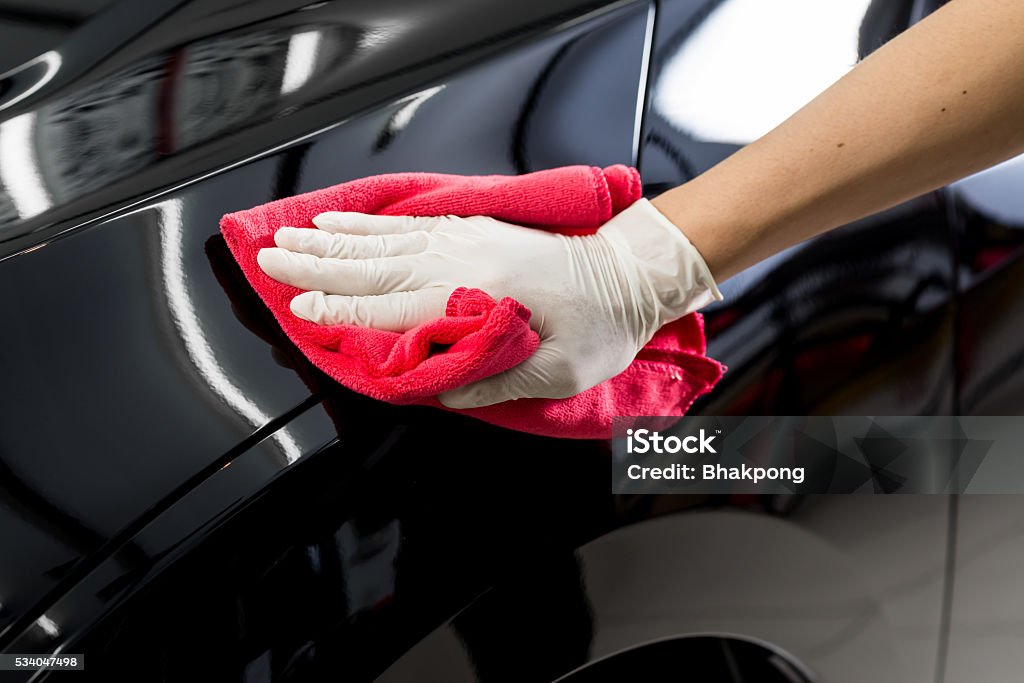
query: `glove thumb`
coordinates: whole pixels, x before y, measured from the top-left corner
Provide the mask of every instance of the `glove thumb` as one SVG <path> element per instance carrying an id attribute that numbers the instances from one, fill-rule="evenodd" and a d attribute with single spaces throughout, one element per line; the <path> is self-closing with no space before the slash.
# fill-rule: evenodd
<path id="1" fill-rule="evenodd" d="M 542 347 L 531 356 L 518 365 L 506 371 L 462 387 L 439 394 L 438 399 L 444 406 L 454 409 L 465 409 L 482 407 L 520 398 L 529 397 L 545 397 L 560 398 L 564 392 L 551 385 L 550 359 Z"/>

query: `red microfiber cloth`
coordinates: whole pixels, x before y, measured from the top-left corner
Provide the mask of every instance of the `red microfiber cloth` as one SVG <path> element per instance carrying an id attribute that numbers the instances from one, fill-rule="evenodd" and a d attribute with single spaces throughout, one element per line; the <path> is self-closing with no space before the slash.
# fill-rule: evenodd
<path id="1" fill-rule="evenodd" d="M 387 174 L 360 179 L 223 216 L 220 226 L 228 246 L 254 289 L 268 306 L 286 334 L 315 365 L 343 385 L 355 391 L 389 403 L 429 405 L 447 410 L 436 398 L 437 394 L 509 369 L 527 358 L 539 345 L 537 334 L 529 327 L 530 311 L 511 297 L 496 301 L 482 290 L 459 288 L 450 296 L 445 315 L 401 334 L 348 325 L 322 326 L 296 317 L 290 310 L 290 300 L 302 291 L 269 278 L 255 260 L 260 249 L 274 246 L 273 235 L 282 226 L 313 228 L 312 217 L 329 210 L 389 215 L 487 215 L 502 221 L 570 234 L 589 234 L 642 196 L 638 171 L 618 164 L 607 168 L 571 166 L 516 176 L 466 176 L 426 173 Z M 682 416 L 696 398 L 716 385 L 725 367 L 704 355 L 706 350 L 702 316 L 694 313 L 663 327 L 623 373 L 578 395 L 564 399 L 520 399 L 486 407 L 455 411 L 501 426 L 535 434 L 567 438 L 610 438 L 614 416 Z"/>

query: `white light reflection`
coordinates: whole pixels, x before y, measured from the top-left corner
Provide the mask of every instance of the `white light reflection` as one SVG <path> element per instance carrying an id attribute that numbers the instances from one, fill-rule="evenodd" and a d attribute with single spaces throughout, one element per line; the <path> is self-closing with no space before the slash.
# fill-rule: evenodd
<path id="1" fill-rule="evenodd" d="M 679 52 L 671 58 L 657 80 L 654 106 L 668 121 L 701 140 L 744 145 L 764 135 L 850 70 L 857 61 L 859 29 L 871 0 L 775 0 L 726 0 L 687 38 Z"/>
<path id="2" fill-rule="evenodd" d="M 16 211 L 21 218 L 29 218 L 44 212 L 53 206 L 53 202 L 44 182 L 36 152 L 34 138 L 36 115 L 33 111 L 0 123 L 0 180 Z"/>
<path id="3" fill-rule="evenodd" d="M 950 187 L 954 192 L 959 194 L 977 210 L 992 218 L 1015 227 L 1024 227 L 1024 195 L 1020 192 L 1024 184 L 1024 155 L 1020 155 L 995 166 L 954 183 Z"/>
<path id="4" fill-rule="evenodd" d="M 640 71 L 638 82 L 637 104 L 634 116 L 634 126 L 631 151 L 632 158 L 636 166 L 642 139 L 643 125 L 647 100 L 647 94 L 648 74 L 653 42 L 656 14 L 656 3 L 651 3 L 648 8 Z"/>
<path id="5" fill-rule="evenodd" d="M 161 269 L 165 294 L 175 327 L 184 343 L 190 360 L 208 385 L 223 401 L 257 428 L 265 425 L 273 418 L 264 412 L 231 381 L 220 364 L 204 333 L 186 284 L 183 254 L 183 232 L 182 203 L 180 199 L 169 199 L 157 205 L 161 218 L 160 225 Z M 289 465 L 301 457 L 301 450 L 285 428 L 276 431 L 272 437 L 280 446 Z"/>
<path id="6" fill-rule="evenodd" d="M 394 39 L 400 31 L 398 26 L 379 26 L 365 29 L 360 35 L 357 42 L 357 50 L 361 52 L 374 48 L 389 41 Z"/>
<path id="7" fill-rule="evenodd" d="M 50 618 L 43 614 L 36 620 L 36 624 L 49 638 L 57 638 L 61 633 L 59 626 Z"/>
<path id="8" fill-rule="evenodd" d="M 442 91 L 446 86 L 444 84 L 429 88 L 408 97 L 401 101 L 400 107 L 390 118 L 387 126 L 389 133 L 397 133 L 405 129 L 411 121 L 419 108 L 428 100 Z"/>
<path id="9" fill-rule="evenodd" d="M 281 88 L 281 95 L 292 93 L 307 83 L 314 74 L 322 36 L 321 31 L 314 30 L 295 34 L 289 39 Z"/>
<path id="10" fill-rule="evenodd" d="M 12 77 L 17 73 L 30 68 L 40 63 L 44 64 L 45 68 L 42 74 L 37 81 L 20 93 L 0 105 L 0 111 L 8 108 L 29 97 L 46 85 L 56 74 L 62 63 L 62 59 L 59 53 L 51 50 L 1 75 L 0 80 Z"/>

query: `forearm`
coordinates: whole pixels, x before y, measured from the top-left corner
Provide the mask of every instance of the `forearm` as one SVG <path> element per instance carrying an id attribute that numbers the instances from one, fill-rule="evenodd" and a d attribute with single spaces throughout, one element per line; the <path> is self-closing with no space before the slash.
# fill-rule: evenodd
<path id="1" fill-rule="evenodd" d="M 955 0 L 868 57 L 851 72 L 771 132 L 693 180 L 654 199 L 652 203 L 687 234 L 719 281 L 794 243 L 931 190 L 1024 151 L 1024 4 L 1016 0 Z"/>

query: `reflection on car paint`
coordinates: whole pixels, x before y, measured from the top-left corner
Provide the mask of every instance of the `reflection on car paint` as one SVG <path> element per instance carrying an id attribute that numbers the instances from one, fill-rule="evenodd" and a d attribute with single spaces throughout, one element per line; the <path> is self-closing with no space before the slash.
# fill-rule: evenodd
<path id="1" fill-rule="evenodd" d="M 343 27 L 297 28 L 294 33 L 266 30 L 203 40 L 165 55 L 149 58 L 60 100 L 0 124 L 0 215 L 12 222 L 42 213 L 57 203 L 69 202 L 156 163 L 161 157 L 173 155 L 232 130 L 279 115 L 283 97 L 293 95 L 354 47 L 357 31 Z M 16 180 L 16 174 L 27 171 L 32 180 Z"/>
<path id="2" fill-rule="evenodd" d="M 700 141 L 744 145 L 767 133 L 853 67 L 857 60 L 861 28 L 870 0 L 834 0 L 825 4 L 814 0 L 790 0 L 768 3 L 757 0 L 724 0 L 713 4 L 687 34 L 680 36 L 678 49 L 665 56 L 656 80 L 652 109 L 679 130 Z"/>

